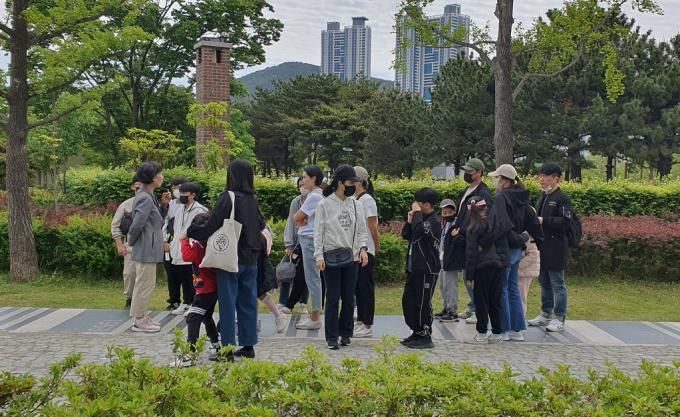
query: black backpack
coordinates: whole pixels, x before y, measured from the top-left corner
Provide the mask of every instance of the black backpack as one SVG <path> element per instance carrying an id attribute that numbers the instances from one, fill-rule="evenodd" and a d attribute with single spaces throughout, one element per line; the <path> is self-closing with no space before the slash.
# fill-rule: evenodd
<path id="1" fill-rule="evenodd" d="M 580 220 L 576 214 L 572 211 L 568 217 L 569 221 L 568 227 L 566 231 L 566 234 L 569 248 L 578 248 L 580 244 L 582 237 L 582 225 Z"/>
<path id="2" fill-rule="evenodd" d="M 124 236 L 127 236 L 131 227 L 133 220 L 132 214 L 126 211 L 121 219 L 119 228 Z"/>

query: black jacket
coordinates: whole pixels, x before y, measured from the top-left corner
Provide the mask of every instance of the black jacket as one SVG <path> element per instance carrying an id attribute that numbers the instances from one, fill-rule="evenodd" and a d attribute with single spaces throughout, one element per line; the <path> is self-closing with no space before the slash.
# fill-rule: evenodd
<path id="1" fill-rule="evenodd" d="M 537 215 L 531 208 L 529 200 L 529 192 L 523 189 L 511 187 L 497 192 L 494 206 L 490 212 L 489 216 L 492 235 L 490 240 L 497 240 L 501 235 L 505 235 L 507 240 L 509 249 L 526 249 L 525 241 L 520 235 L 526 230 L 536 242 L 543 239 L 543 232 Z"/>
<path id="2" fill-rule="evenodd" d="M 441 241 L 443 254 L 442 265 L 442 270 L 448 271 L 461 270 L 461 267 L 456 268 L 456 263 L 454 262 L 456 258 L 456 251 L 460 252 L 458 255 L 460 258 L 461 249 L 462 247 L 462 256 L 465 257 L 464 251 L 465 249 L 464 244 L 464 239 L 458 236 L 454 237 L 451 232 L 454 230 L 455 221 L 450 226 L 447 222 L 443 227 L 443 235 Z M 462 244 L 456 243 L 460 240 L 463 240 Z"/>
<path id="3" fill-rule="evenodd" d="M 559 271 L 565 269 L 568 255 L 568 243 L 566 234 L 572 214 L 572 207 L 569 197 L 559 189 L 549 194 L 542 193 L 538 201 L 536 209 L 539 217 L 543 217 L 543 222 L 542 227 L 544 235 L 543 241 L 537 241 L 537 246 L 540 252 L 540 264 L 542 270 L 554 270 Z"/>
<path id="4" fill-rule="evenodd" d="M 465 235 L 468 225 L 468 210 L 467 206 L 470 199 L 475 196 L 480 196 L 486 201 L 487 206 L 491 207 L 493 203 L 493 198 L 491 192 L 483 181 L 475 190 L 462 201 L 466 191 L 461 192 L 456 201 L 459 206 L 458 215 L 452 229 L 459 228 L 459 234 L 455 237 L 451 236 L 451 232 L 447 234 L 447 241 L 445 242 L 444 267 L 443 269 L 447 271 L 465 269 L 466 255 L 466 246 Z"/>
<path id="5" fill-rule="evenodd" d="M 265 226 L 264 219 L 260 213 L 259 205 L 254 195 L 236 191 L 235 196 L 236 211 L 234 219 L 241 224 L 242 228 L 238 243 L 238 258 L 239 264 L 248 265 L 256 265 L 261 248 L 261 231 Z M 208 221 L 200 226 L 192 225 L 187 229 L 187 236 L 196 240 L 205 241 L 223 225 L 224 220 L 230 217 L 232 206 L 231 200 L 228 192 L 224 192 L 219 198 L 211 213 Z"/>
<path id="6" fill-rule="evenodd" d="M 490 238 L 492 235 L 489 222 L 485 222 L 483 227 L 478 232 L 468 232 L 466 235 L 466 258 L 465 281 L 474 281 L 476 277 L 476 272 L 483 268 L 496 268 L 500 269 L 507 267 L 507 261 L 502 260 L 507 252 L 507 240 L 505 235 L 501 236 L 495 241 Z"/>
<path id="7" fill-rule="evenodd" d="M 413 216 L 412 223 L 405 223 L 402 232 L 402 237 L 409 241 L 409 250 L 407 260 L 407 272 L 418 274 L 439 274 L 441 267 L 439 252 L 440 240 L 442 231 L 440 218 L 435 212 L 425 216 L 422 212 L 415 212 Z"/>

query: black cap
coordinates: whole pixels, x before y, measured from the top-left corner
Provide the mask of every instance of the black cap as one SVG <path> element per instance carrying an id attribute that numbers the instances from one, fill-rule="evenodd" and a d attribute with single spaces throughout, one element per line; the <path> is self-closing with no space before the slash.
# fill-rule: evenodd
<path id="1" fill-rule="evenodd" d="M 348 165 L 340 165 L 335 169 L 334 174 L 334 179 L 344 182 L 345 181 L 349 181 L 360 182 L 361 178 L 358 177 L 354 168 Z"/>

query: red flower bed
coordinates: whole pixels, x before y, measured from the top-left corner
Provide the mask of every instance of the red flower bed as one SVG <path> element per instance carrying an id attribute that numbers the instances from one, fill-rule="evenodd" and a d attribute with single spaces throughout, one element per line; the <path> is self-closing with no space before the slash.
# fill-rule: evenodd
<path id="1" fill-rule="evenodd" d="M 649 240 L 651 244 L 665 242 L 680 239 L 680 223 L 666 220 L 661 218 L 648 216 L 627 217 L 621 216 L 598 216 L 584 217 L 582 220 L 583 230 L 585 238 L 595 243 L 608 241 L 614 239 L 626 239 Z"/>

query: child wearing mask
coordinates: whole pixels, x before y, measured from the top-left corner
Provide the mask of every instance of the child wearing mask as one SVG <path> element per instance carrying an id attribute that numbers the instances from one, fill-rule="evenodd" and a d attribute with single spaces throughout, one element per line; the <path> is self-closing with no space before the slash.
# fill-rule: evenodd
<path id="1" fill-rule="evenodd" d="M 457 210 L 456 205 L 452 199 L 444 199 L 440 204 L 441 214 L 444 222 L 441 240 L 440 253 L 440 259 L 442 268 L 439 274 L 440 288 L 444 304 L 442 311 L 433 316 L 443 322 L 458 322 L 458 279 L 460 272 L 453 265 L 455 242 L 456 237 L 453 233 Z"/>

